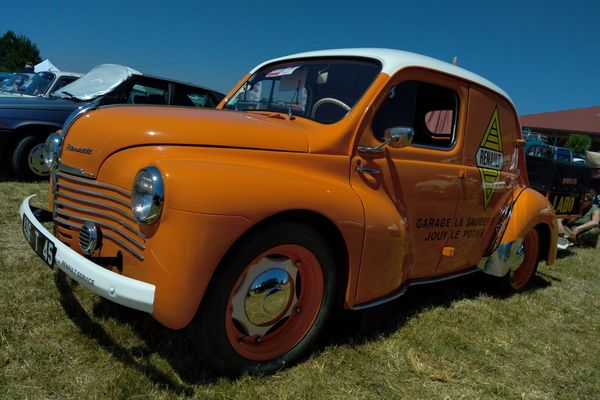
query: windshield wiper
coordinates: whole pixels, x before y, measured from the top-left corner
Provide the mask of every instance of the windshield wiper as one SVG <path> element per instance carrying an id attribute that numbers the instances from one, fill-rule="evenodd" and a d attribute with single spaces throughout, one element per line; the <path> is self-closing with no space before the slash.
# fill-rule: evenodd
<path id="1" fill-rule="evenodd" d="M 60 93 L 62 93 L 68 96 L 68 98 L 75 101 L 80 102 L 81 100 L 72 94 L 66 91 L 60 91 Z"/>

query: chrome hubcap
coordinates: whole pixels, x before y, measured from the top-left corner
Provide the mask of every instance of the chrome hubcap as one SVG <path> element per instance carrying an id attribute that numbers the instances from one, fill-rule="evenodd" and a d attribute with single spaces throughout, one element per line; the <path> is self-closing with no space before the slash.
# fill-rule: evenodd
<path id="1" fill-rule="evenodd" d="M 44 161 L 44 157 L 43 152 L 44 145 L 41 143 L 34 146 L 29 153 L 28 158 L 28 166 L 32 172 L 39 176 L 47 176 L 49 173 L 49 169 L 46 165 Z"/>
<path id="2" fill-rule="evenodd" d="M 239 288 L 232 299 L 232 317 L 243 326 L 248 336 L 264 335 L 277 323 L 291 314 L 298 300 L 295 287 L 298 270 L 291 259 L 286 257 L 279 257 L 269 256 L 263 258 L 251 267 Z"/>

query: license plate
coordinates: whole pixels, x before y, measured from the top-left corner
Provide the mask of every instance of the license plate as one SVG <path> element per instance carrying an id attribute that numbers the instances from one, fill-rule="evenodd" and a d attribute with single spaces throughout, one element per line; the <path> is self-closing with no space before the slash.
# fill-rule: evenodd
<path id="1" fill-rule="evenodd" d="M 30 245 L 40 258 L 42 258 L 50 268 L 54 267 L 56 251 L 56 248 L 53 242 L 48 239 L 28 220 L 26 215 L 24 215 L 22 227 L 24 236 Z"/>

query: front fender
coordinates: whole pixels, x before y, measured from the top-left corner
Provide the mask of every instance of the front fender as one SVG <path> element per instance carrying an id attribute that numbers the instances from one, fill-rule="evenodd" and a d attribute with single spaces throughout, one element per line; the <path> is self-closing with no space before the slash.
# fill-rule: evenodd
<path id="1" fill-rule="evenodd" d="M 350 281 L 357 279 L 364 232 L 364 214 L 361 201 L 349 185 L 348 159 L 344 157 L 248 150 L 174 146 L 149 146 L 123 150 L 110 156 L 99 169 L 98 181 L 113 183 L 129 189 L 138 170 L 150 164 L 158 167 L 164 179 L 165 196 L 163 212 L 155 229 L 146 232 L 148 239 L 147 253 L 152 255 L 152 262 L 165 271 L 164 277 L 171 276 L 164 285 L 157 281 L 155 317 L 168 326 L 181 327 L 189 322 L 196 310 L 215 270 L 223 257 L 236 241 L 257 224 L 277 214 L 299 211 L 316 213 L 332 222 L 343 237 L 348 254 L 348 277 Z M 163 293 L 169 297 L 167 310 L 161 311 Z"/>

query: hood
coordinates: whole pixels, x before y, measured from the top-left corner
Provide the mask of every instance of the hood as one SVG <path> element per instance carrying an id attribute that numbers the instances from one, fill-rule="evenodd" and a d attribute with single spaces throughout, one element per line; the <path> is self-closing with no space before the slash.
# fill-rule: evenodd
<path id="1" fill-rule="evenodd" d="M 214 109 L 189 109 L 169 107 L 143 106 L 109 106 L 92 111 L 77 119 L 69 129 L 63 142 L 61 158 L 62 163 L 74 168 L 81 169 L 88 175 L 97 176 L 101 164 L 112 154 L 126 148 L 151 145 L 172 145 L 218 147 L 295 152 L 309 152 L 308 131 L 307 127 L 314 122 L 299 118 L 291 120 L 278 114 L 267 115 L 262 113 L 234 111 Z"/>
<path id="2" fill-rule="evenodd" d="M 53 98 L 44 98 L 36 96 L 32 97 L 26 96 L 9 96 L 5 97 L 0 97 L 0 109 L 15 109 L 38 110 L 53 110 L 72 111 L 85 103 L 70 101 L 72 100 L 65 100 Z"/>

